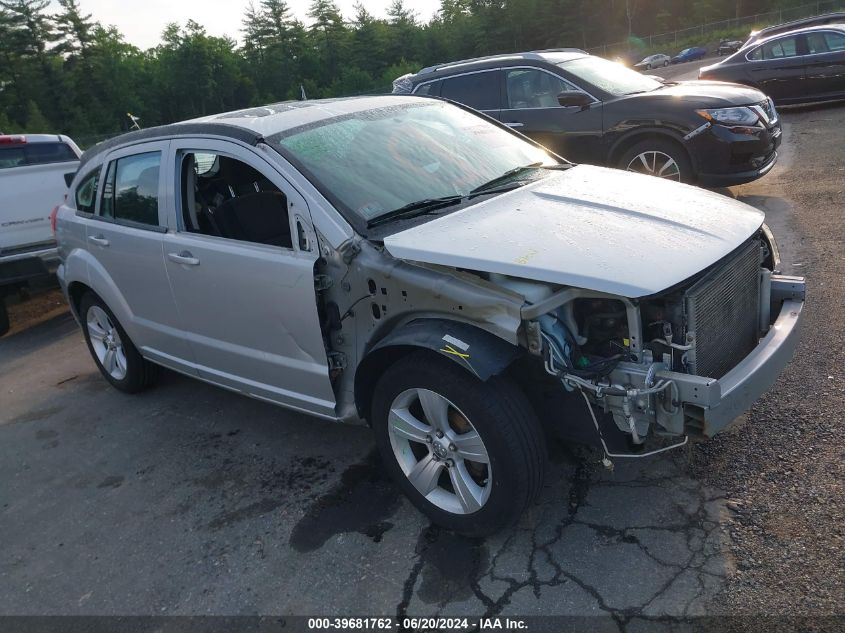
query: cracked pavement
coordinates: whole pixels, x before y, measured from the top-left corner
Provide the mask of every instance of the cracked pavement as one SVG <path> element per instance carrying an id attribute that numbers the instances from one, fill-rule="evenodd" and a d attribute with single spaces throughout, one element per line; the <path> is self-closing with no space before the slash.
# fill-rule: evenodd
<path id="1" fill-rule="evenodd" d="M 29 351 L 18 336 L 0 341 L 0 352 L 12 351 L 12 363 L 0 370 L 5 406 L 0 427 L 0 477 L 4 482 L 0 528 L 0 614 L 320 614 L 447 615 L 614 614 L 618 617 L 700 614 L 728 571 L 721 521 L 726 503 L 718 491 L 702 486 L 685 474 L 683 453 L 654 460 L 618 461 L 612 474 L 602 467 L 595 452 L 572 446 L 554 445 L 550 473 L 540 499 L 513 529 L 488 539 L 469 539 L 430 526 L 383 475 L 367 429 L 334 425 L 285 412 L 170 373 L 150 394 L 133 398 L 114 391 L 96 375 L 73 323 L 65 316 L 36 327 L 29 335 L 45 344 Z M 37 405 L 17 407 L 20 397 Z"/>
<path id="2" fill-rule="evenodd" d="M 335 425 L 298 415 L 167 372 L 156 389 L 139 396 L 120 395 L 101 379 L 70 316 L 66 312 L 0 340 L 0 542 L 0 614 L 216 614 L 401 615 L 612 615 L 591 624 L 611 630 L 636 630 L 636 622 L 664 615 L 691 616 L 731 611 L 723 596 L 738 572 L 734 562 L 735 502 L 724 492 L 693 476 L 687 448 L 652 458 L 616 461 L 613 473 L 601 467 L 598 452 L 570 445 L 553 444 L 550 471 L 540 498 L 514 528 L 489 539 L 467 539 L 429 525 L 382 474 L 368 429 Z M 797 239 L 788 232 L 789 207 L 766 195 L 764 184 L 743 187 L 744 199 L 764 206 L 787 257 L 796 262 Z"/>

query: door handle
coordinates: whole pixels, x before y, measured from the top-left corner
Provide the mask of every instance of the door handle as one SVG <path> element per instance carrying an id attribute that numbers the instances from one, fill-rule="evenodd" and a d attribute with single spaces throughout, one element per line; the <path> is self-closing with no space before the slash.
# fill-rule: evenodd
<path id="1" fill-rule="evenodd" d="M 524 124 L 520 122 L 508 122 L 504 124 L 511 128 L 515 128 L 522 127 L 525 125 Z"/>
<path id="2" fill-rule="evenodd" d="M 106 239 L 102 234 L 94 236 L 88 236 L 88 240 L 93 243 L 103 247 L 108 247 L 110 243 L 108 239 Z"/>
<path id="3" fill-rule="evenodd" d="M 179 264 L 191 266 L 196 266 L 200 264 L 200 260 L 194 257 L 189 251 L 186 250 L 179 253 L 169 253 L 168 258 L 172 261 Z"/>

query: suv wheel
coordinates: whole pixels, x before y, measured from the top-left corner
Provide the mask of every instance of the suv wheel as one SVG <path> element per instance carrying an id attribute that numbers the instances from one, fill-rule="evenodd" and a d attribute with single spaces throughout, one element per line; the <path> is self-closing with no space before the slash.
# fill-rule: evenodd
<path id="1" fill-rule="evenodd" d="M 626 151 L 620 158 L 618 166 L 625 170 L 681 182 L 690 182 L 692 178 L 692 170 L 690 161 L 684 149 L 672 141 L 659 138 L 652 138 L 637 143 Z"/>
<path id="2" fill-rule="evenodd" d="M 143 358 L 109 308 L 95 294 L 88 292 L 82 298 L 79 305 L 79 313 L 82 319 L 84 336 L 90 352 L 102 375 L 116 388 L 127 393 L 134 393 L 149 387 L 156 377 L 156 366 Z"/>
<path id="3" fill-rule="evenodd" d="M 479 536 L 490 534 L 514 522 L 536 497 L 542 484 L 547 456 L 542 430 L 526 397 L 510 380 L 497 376 L 483 383 L 448 360 L 423 352 L 410 355 L 391 366 L 378 382 L 374 396 L 372 421 L 380 454 L 400 487 L 413 503 L 435 523 L 463 534 Z"/>

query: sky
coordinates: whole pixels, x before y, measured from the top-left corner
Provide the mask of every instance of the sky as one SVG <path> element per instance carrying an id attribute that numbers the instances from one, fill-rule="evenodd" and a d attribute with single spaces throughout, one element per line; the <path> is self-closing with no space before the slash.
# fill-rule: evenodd
<path id="1" fill-rule="evenodd" d="M 157 45 L 165 25 L 170 22 L 184 24 L 191 18 L 204 26 L 210 35 L 227 35 L 239 40 L 242 17 L 250 0 L 80 0 L 80 5 L 85 13 L 91 13 L 96 20 L 104 24 L 117 26 L 128 42 L 145 49 Z M 405 6 L 414 11 L 422 21 L 428 21 L 440 7 L 440 0 L 405 0 Z M 384 17 L 391 0 L 361 0 L 364 6 L 375 16 Z M 307 22 L 306 12 L 311 0 L 287 0 L 293 16 Z M 350 19 L 354 16 L 355 0 L 335 0 L 345 18 Z M 58 2 L 53 2 L 54 8 L 58 7 Z M 255 6 L 259 4 L 258 0 L 254 0 Z"/>

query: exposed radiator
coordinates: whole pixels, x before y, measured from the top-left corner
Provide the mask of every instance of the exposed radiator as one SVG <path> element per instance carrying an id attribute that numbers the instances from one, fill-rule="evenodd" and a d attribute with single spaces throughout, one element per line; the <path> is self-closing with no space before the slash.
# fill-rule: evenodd
<path id="1" fill-rule="evenodd" d="M 694 353 L 689 355 L 689 370 L 692 374 L 720 379 L 752 350 L 759 342 L 759 311 L 762 252 L 760 242 L 754 238 L 733 257 L 692 286 L 685 295 L 685 309 L 688 335 L 693 333 L 695 342 Z"/>

